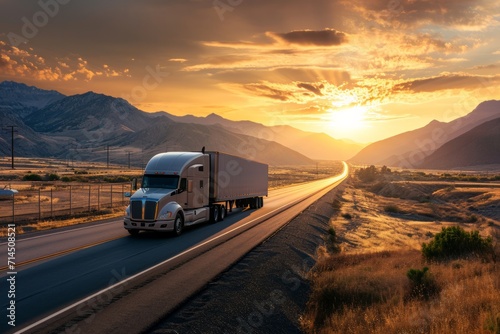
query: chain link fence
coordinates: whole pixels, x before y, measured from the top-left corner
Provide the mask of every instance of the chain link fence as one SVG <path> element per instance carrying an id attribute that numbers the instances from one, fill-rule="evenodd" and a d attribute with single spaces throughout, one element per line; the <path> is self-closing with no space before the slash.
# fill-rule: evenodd
<path id="1" fill-rule="evenodd" d="M 12 196 L 0 198 L 0 224 L 32 222 L 47 220 L 65 216 L 72 217 L 70 216 L 86 213 L 96 213 L 115 208 L 125 208 L 129 201 L 128 198 L 124 197 L 124 193 L 131 191 L 131 183 L 111 184 L 75 184 L 67 185 L 39 182 L 23 189 L 18 189 L 18 193 Z"/>

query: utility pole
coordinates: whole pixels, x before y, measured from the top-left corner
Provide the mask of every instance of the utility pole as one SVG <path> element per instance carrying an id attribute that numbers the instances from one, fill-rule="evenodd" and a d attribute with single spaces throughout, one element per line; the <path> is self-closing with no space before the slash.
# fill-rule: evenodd
<path id="1" fill-rule="evenodd" d="M 15 128 L 18 126 L 7 126 L 8 128 L 10 127 L 11 129 L 11 168 L 14 169 L 15 169 L 14 164 L 14 138 Z"/>
<path id="2" fill-rule="evenodd" d="M 110 153 L 109 148 L 110 148 L 108 144 L 107 146 L 107 167 L 109 170 L 109 163 L 110 161 L 109 162 Z"/>

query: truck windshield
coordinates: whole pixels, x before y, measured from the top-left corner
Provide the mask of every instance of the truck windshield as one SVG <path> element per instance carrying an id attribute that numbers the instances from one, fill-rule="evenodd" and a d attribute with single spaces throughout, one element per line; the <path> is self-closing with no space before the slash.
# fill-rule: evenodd
<path id="1" fill-rule="evenodd" d="M 178 189 L 178 184 L 179 176 L 169 175 L 144 175 L 142 182 L 142 188 L 155 188 L 174 189 Z"/>

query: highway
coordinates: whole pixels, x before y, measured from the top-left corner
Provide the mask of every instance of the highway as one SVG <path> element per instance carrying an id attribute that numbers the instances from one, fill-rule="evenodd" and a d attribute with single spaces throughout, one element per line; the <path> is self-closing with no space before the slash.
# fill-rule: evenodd
<path id="1" fill-rule="evenodd" d="M 256 210 L 235 210 L 227 216 L 225 220 L 216 224 L 204 224 L 186 229 L 180 237 L 150 233 L 142 233 L 136 237 L 131 237 L 123 228 L 121 219 L 98 224 L 87 225 L 18 238 L 16 248 L 16 328 L 9 327 L 4 316 L 0 326 L 0 333 L 62 331 L 86 333 L 140 332 L 166 314 L 245 254 L 342 181 L 347 175 L 347 164 L 344 173 L 331 178 L 270 191 L 263 208 Z M 0 243 L 2 263 L 6 263 L 6 241 Z M 7 296 L 7 284 L 2 284 L 1 296 Z M 7 306 L 7 298 L 2 298 L 1 306 L 5 310 Z M 6 280 L 4 267 L 1 280 Z"/>

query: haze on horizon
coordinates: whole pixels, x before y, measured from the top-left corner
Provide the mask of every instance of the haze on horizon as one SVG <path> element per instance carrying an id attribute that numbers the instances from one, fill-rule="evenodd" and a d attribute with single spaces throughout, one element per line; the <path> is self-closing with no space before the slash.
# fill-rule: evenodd
<path id="1" fill-rule="evenodd" d="M 434 119 L 447 122 L 469 113 L 483 100 L 499 99 L 500 72 L 500 0 L 444 0 L 438 1 L 416 0 L 168 0 L 114 0 L 104 1 L 50 0 L 28 1 L 0 0 L 0 81 L 13 80 L 46 89 L 54 89 L 68 95 L 93 91 L 127 99 L 132 104 L 145 111 L 166 111 L 173 114 L 205 116 L 213 112 L 233 120 L 251 120 L 268 125 L 287 124 L 307 131 L 324 132 L 335 138 L 347 138 L 359 142 L 371 142 L 423 126 Z"/>

